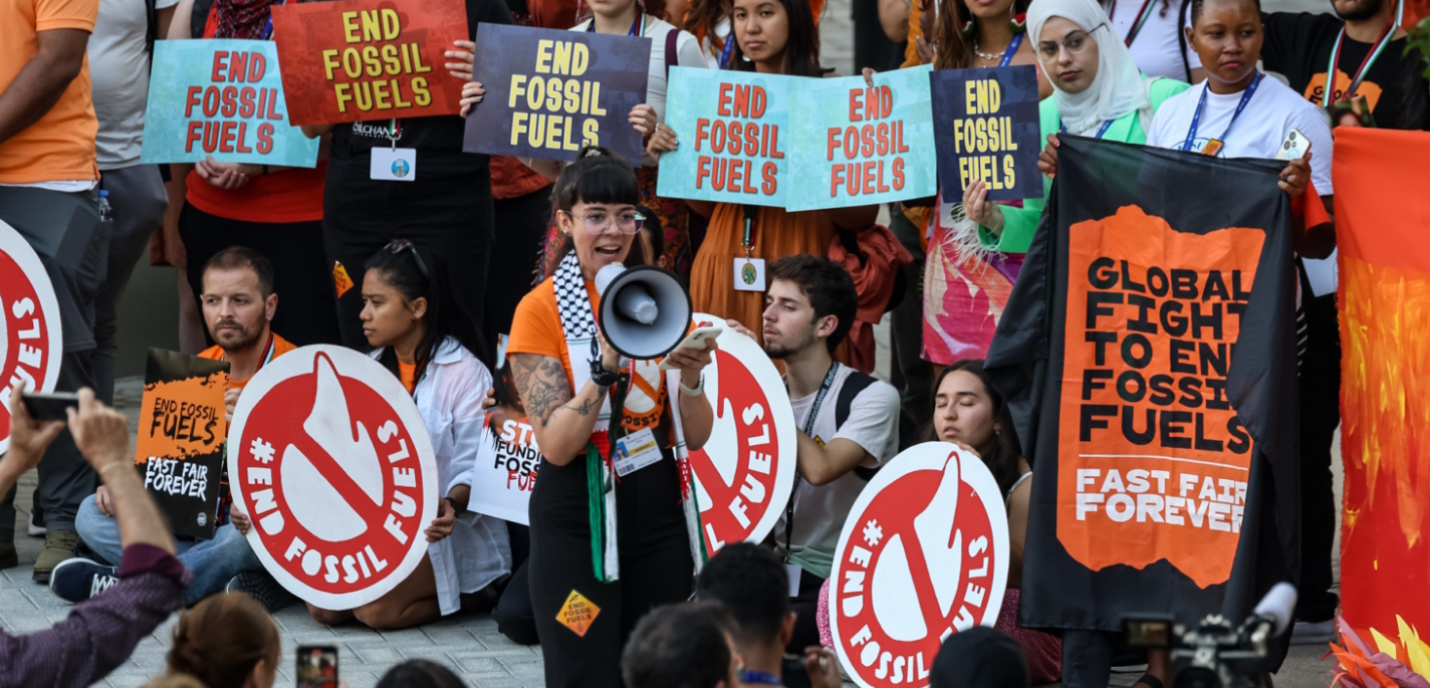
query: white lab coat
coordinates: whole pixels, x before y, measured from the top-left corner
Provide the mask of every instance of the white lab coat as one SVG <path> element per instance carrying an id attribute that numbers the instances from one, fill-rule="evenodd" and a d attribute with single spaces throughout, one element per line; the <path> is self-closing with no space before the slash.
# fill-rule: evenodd
<path id="1" fill-rule="evenodd" d="M 424 421 L 436 458 L 440 496 L 444 497 L 457 485 L 470 485 L 479 448 L 483 439 L 484 413 L 482 404 L 494 380 L 487 367 L 455 339 L 449 337 L 440 346 L 416 385 L 414 396 L 418 410 Z M 468 510 L 459 514 L 451 535 L 430 545 L 428 555 L 433 565 L 440 608 L 444 616 L 459 611 L 461 594 L 476 592 L 511 572 L 512 560 L 506 522 Z M 383 349 L 370 354 L 378 360 Z"/>

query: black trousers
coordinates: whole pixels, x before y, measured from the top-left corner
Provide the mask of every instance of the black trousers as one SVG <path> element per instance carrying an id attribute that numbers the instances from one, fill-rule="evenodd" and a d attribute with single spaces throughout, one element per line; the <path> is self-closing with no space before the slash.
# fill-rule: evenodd
<path id="1" fill-rule="evenodd" d="M 498 335 L 510 333 L 513 316 L 521 299 L 531 290 L 551 211 L 551 187 L 547 186 L 526 195 L 494 201 L 495 230 L 488 275 L 488 288 L 486 292 L 483 335 L 494 345 Z"/>
<path id="2" fill-rule="evenodd" d="M 798 596 L 790 599 L 790 609 L 796 613 L 796 623 L 790 641 L 786 647 L 786 653 L 802 657 L 807 647 L 821 645 L 817 619 L 818 594 L 826 579 L 814 575 L 802 569 Z"/>
<path id="3" fill-rule="evenodd" d="M 1340 421 L 1339 412 L 1341 375 L 1341 354 L 1336 297 L 1332 294 L 1317 298 L 1311 296 L 1308 283 L 1303 282 L 1304 307 L 1307 329 L 1306 351 L 1301 360 L 1299 380 L 1301 472 L 1301 525 L 1302 543 L 1300 576 L 1301 581 L 1295 618 L 1302 621 L 1317 622 L 1333 619 L 1340 599 L 1330 589 L 1333 583 L 1332 556 L 1337 505 L 1334 499 L 1331 467 L 1333 434 Z"/>
<path id="4" fill-rule="evenodd" d="M 531 550 L 526 569 L 532 605 L 545 664 L 545 685 L 549 688 L 616 688 L 623 685 L 620 669 L 621 652 L 637 621 L 655 606 L 687 600 L 692 590 L 693 562 L 679 499 L 677 467 L 669 458 L 626 476 L 616 485 L 617 533 L 620 562 L 620 580 L 602 584 L 595 579 L 590 534 L 585 457 L 581 456 L 565 466 L 544 463 L 530 502 Z M 583 636 L 557 621 L 559 611 L 574 591 L 600 609 Z"/>
<path id="5" fill-rule="evenodd" d="M 272 326 L 274 332 L 299 346 L 323 343 L 338 343 L 339 336 L 334 307 L 335 287 L 323 250 L 322 223 L 318 221 L 290 223 L 260 223 L 229 219 L 207 213 L 186 202 L 180 213 L 178 229 L 188 256 L 186 276 L 197 297 L 203 294 L 202 276 L 207 262 L 217 253 L 232 246 L 244 246 L 260 253 L 272 263 L 274 271 L 274 290 L 279 299 Z"/>
<path id="6" fill-rule="evenodd" d="M 368 349 L 359 318 L 363 305 L 361 293 L 366 261 L 393 239 L 404 238 L 432 249 L 443 258 L 457 298 L 480 332 L 482 328 L 489 262 L 493 239 L 493 212 L 489 171 L 485 163 L 456 174 L 443 172 L 453 168 L 448 156 L 484 157 L 458 153 L 443 155 L 418 151 L 419 176 L 412 182 L 370 180 L 369 155 L 330 158 L 324 206 L 323 234 L 329 268 L 335 261 L 343 264 L 354 286 L 338 299 L 338 319 L 344 345 L 362 350 Z M 494 350 L 495 342 L 487 344 L 488 351 Z"/>

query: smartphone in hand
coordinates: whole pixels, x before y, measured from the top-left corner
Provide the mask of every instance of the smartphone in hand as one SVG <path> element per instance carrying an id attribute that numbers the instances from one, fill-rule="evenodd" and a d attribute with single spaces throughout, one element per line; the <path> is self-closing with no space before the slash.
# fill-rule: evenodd
<path id="1" fill-rule="evenodd" d="M 67 421 L 66 408 L 78 408 L 78 393 L 69 392 L 35 393 L 25 391 L 22 395 L 22 402 L 25 406 L 27 412 L 32 419 L 38 421 Z"/>
<path id="2" fill-rule="evenodd" d="M 298 645 L 296 652 L 296 688 L 338 688 L 338 648 L 332 645 Z"/>

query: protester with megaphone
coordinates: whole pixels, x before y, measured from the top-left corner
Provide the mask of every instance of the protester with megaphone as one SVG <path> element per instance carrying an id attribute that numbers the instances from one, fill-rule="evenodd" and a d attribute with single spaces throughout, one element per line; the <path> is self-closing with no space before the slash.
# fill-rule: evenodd
<path id="1" fill-rule="evenodd" d="M 608 265 L 646 262 L 642 252 L 631 250 L 643 219 L 636 209 L 639 193 L 632 166 L 599 148 L 588 148 L 562 173 L 555 190 L 557 221 L 570 249 L 553 274 L 526 296 L 518 306 L 507 351 L 518 390 L 545 460 L 530 500 L 531 549 L 528 564 L 530 592 L 544 657 L 546 686 L 621 686 L 620 650 L 638 618 L 655 606 L 687 599 L 691 590 L 693 559 L 682 503 L 681 477 L 670 451 L 673 434 L 671 398 L 678 400 L 684 438 L 692 450 L 703 446 L 711 431 L 713 412 L 703 392 L 702 370 L 711 363 L 714 343 L 671 351 L 663 362 L 680 373 L 680 392 L 668 389 L 655 361 L 625 361 L 596 325 L 603 297 L 630 303 L 629 312 L 601 316 L 640 321 L 643 298 L 616 295 L 634 281 L 628 278 L 602 292 L 596 288 L 597 274 Z M 667 304 L 661 280 L 642 285 L 658 312 L 649 314 L 656 323 Z M 622 445 L 624 456 L 618 459 L 615 444 Z M 667 352 L 678 340 L 658 347 Z"/>

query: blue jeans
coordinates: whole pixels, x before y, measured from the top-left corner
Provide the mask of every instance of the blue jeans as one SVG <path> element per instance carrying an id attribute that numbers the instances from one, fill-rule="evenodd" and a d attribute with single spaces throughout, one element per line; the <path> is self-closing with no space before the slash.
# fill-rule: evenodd
<path id="1" fill-rule="evenodd" d="M 210 594 L 222 591 L 231 578 L 247 570 L 263 570 L 262 564 L 253 552 L 245 537 L 229 522 L 217 528 L 212 539 L 201 541 L 175 540 L 177 559 L 194 575 L 186 594 L 185 605 L 190 607 Z M 76 528 L 84 542 L 99 555 L 117 565 L 122 555 L 122 546 L 116 520 L 99 512 L 94 494 L 83 499 L 76 517 Z"/>

